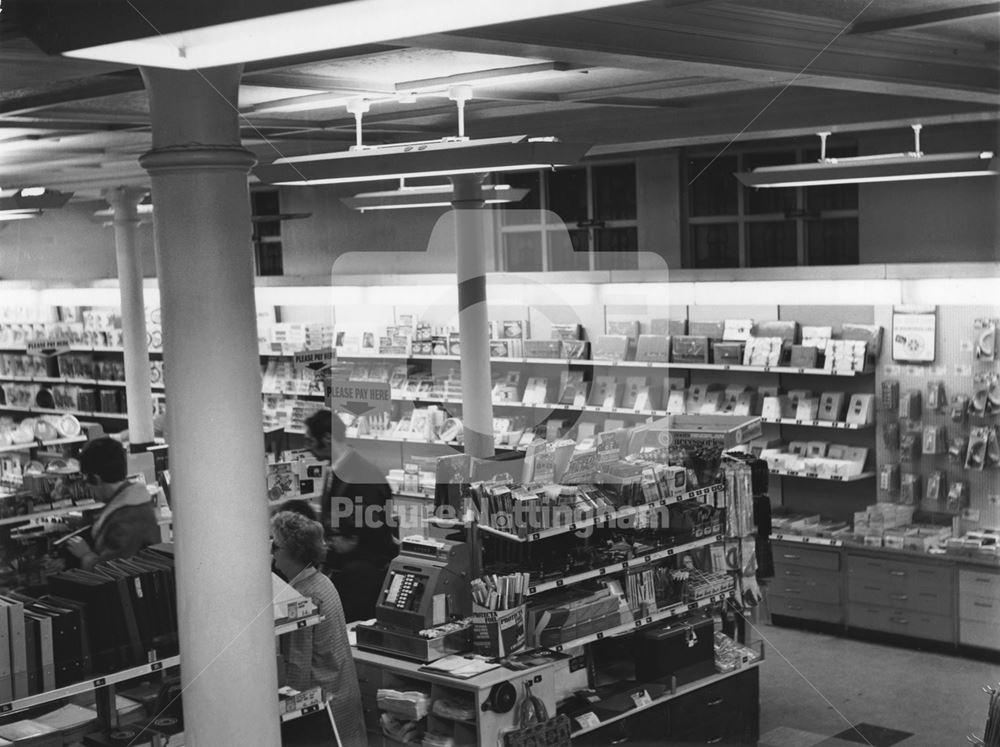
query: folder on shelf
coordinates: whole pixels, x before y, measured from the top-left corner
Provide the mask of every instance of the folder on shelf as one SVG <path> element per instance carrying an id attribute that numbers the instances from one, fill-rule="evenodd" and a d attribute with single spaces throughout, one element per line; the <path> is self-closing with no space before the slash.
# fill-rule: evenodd
<path id="1" fill-rule="evenodd" d="M 13 699 L 13 692 L 10 641 L 10 625 L 6 609 L 0 609 L 0 703 L 4 703 Z"/>
<path id="2" fill-rule="evenodd" d="M 42 605 L 53 617 L 53 643 L 55 662 L 55 679 L 56 687 L 62 687 L 80 681 L 91 672 L 89 649 L 86 638 L 85 613 L 83 605 L 78 602 L 46 594 L 38 600 L 38 605 Z"/>
<path id="3" fill-rule="evenodd" d="M 14 700 L 28 696 L 27 663 L 27 652 L 25 642 L 25 624 L 23 603 L 11 598 L 0 595 L 0 604 L 5 608 L 8 620 L 9 648 L 11 663 L 11 676 L 13 695 Z"/>
<path id="4" fill-rule="evenodd" d="M 53 620 L 51 616 L 26 605 L 25 614 L 26 628 L 31 627 L 35 628 L 35 648 L 33 655 L 37 658 L 38 672 L 38 692 L 45 692 L 55 689 L 55 664 L 53 644 Z"/>

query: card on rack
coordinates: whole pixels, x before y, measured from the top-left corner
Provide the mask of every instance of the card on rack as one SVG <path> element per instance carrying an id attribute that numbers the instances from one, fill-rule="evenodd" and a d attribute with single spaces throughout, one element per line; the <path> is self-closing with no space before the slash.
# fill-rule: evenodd
<path id="1" fill-rule="evenodd" d="M 583 340 L 583 327 L 578 323 L 572 323 L 570 324 L 551 324 L 551 339 L 556 340 Z"/>
<path id="2" fill-rule="evenodd" d="M 608 334 L 599 336 L 593 345 L 592 356 L 593 360 L 608 360 L 619 361 L 626 360 L 629 348 L 629 338 L 625 335 Z"/>
<path id="3" fill-rule="evenodd" d="M 583 372 L 573 371 L 563 371 L 560 376 L 560 393 L 558 401 L 559 404 L 575 406 L 580 407 L 586 404 L 587 392 L 588 383 L 584 381 Z"/>
<path id="4" fill-rule="evenodd" d="M 845 401 L 845 392 L 822 392 L 820 398 L 818 419 L 824 421 L 837 422 L 842 421 Z"/>
<path id="5" fill-rule="evenodd" d="M 649 378 L 642 376 L 630 376 L 625 379 L 624 391 L 622 398 L 621 407 L 634 410 L 647 410 L 650 408 L 649 395 Z"/>
<path id="6" fill-rule="evenodd" d="M 590 353 L 590 342 L 581 340 L 570 340 L 564 339 L 560 341 L 561 345 L 560 349 L 562 358 L 569 359 L 579 359 L 584 360 L 589 359 Z"/>
<path id="7" fill-rule="evenodd" d="M 521 401 L 526 404 L 543 404 L 548 402 L 548 380 L 544 377 L 530 377 L 526 385 Z"/>
<path id="8" fill-rule="evenodd" d="M 638 321 L 632 320 L 607 320 L 605 334 L 614 335 L 625 335 L 633 345 L 639 334 L 640 325 Z"/>
<path id="9" fill-rule="evenodd" d="M 663 362 L 669 362 L 670 358 L 670 336 L 651 334 L 640 334 L 637 341 L 635 360 L 640 361 Z"/>
<path id="10" fill-rule="evenodd" d="M 685 389 L 674 389 L 667 392 L 667 396 L 664 405 L 668 414 L 685 414 L 687 410 L 687 393 Z"/>
<path id="11" fill-rule="evenodd" d="M 590 401 L 589 405 L 600 407 L 604 409 L 612 409 L 618 406 L 620 394 L 621 386 L 616 377 L 608 375 L 600 375 L 595 378 L 591 391 Z"/>

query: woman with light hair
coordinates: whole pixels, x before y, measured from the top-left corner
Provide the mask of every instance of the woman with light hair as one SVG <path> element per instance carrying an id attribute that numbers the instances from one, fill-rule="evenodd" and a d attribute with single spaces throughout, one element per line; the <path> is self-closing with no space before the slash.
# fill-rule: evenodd
<path id="1" fill-rule="evenodd" d="M 312 599 L 323 619 L 316 625 L 291 632 L 279 638 L 283 656 L 285 684 L 299 691 L 320 685 L 329 702 L 341 744 L 345 747 L 367 746 L 358 680 L 347 635 L 342 605 L 334 585 L 318 568 L 325 555 L 324 533 L 321 525 L 296 512 L 280 511 L 271 519 L 271 548 L 273 565 L 299 593 Z M 323 712 L 286 723 L 283 729 L 284 746 L 315 744 L 317 738 L 331 739 L 331 728 Z"/>

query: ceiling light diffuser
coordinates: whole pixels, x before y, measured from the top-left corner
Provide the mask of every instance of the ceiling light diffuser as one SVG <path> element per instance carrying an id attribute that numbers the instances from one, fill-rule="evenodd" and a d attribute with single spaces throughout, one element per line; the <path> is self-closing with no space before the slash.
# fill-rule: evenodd
<path id="1" fill-rule="evenodd" d="M 187 70 L 298 55 L 379 42 L 633 3 L 637 0 L 516 0 L 456 3 L 452 0 L 421 0 L 418 7 L 408 0 L 345 0 L 339 1 L 295 0 L 284 5 L 293 9 L 275 14 L 274 4 L 256 0 L 246 0 L 238 7 L 228 3 L 206 3 L 201 0 L 177 0 L 167 3 L 138 0 L 105 0 L 98 15 L 84 2 L 67 4 L 33 0 L 27 13 L 29 36 L 46 38 L 42 48 L 68 56 L 133 65 Z M 60 12 L 60 27 L 78 30 L 68 38 L 61 38 L 42 27 Z"/>
<path id="2" fill-rule="evenodd" d="M 402 186 L 395 190 L 360 193 L 352 197 L 341 198 L 342 202 L 349 207 L 364 212 L 371 210 L 401 209 L 427 207 L 447 207 L 452 205 L 453 189 L 450 184 L 410 187 Z M 529 190 L 521 188 L 513 188 L 505 184 L 499 185 L 482 185 L 484 204 L 496 204 L 516 202 L 524 198 Z"/>
<path id="3" fill-rule="evenodd" d="M 589 148 L 589 144 L 565 143 L 550 138 L 534 139 L 525 136 L 472 140 L 452 140 L 408 143 L 278 159 L 273 164 L 257 166 L 253 172 L 261 182 L 278 185 L 310 186 L 417 177 L 428 177 L 549 168 L 574 164 L 581 160 Z"/>
<path id="4" fill-rule="evenodd" d="M 799 187 L 857 183 L 885 182 L 997 175 L 1000 171 L 997 159 L 992 151 L 973 151 L 927 155 L 920 150 L 920 124 L 911 125 L 915 138 L 915 149 L 909 152 L 841 158 L 826 158 L 826 140 L 829 132 L 818 133 L 821 139 L 821 155 L 817 163 L 759 167 L 749 172 L 735 173 L 736 178 L 745 186 L 757 188 Z"/>

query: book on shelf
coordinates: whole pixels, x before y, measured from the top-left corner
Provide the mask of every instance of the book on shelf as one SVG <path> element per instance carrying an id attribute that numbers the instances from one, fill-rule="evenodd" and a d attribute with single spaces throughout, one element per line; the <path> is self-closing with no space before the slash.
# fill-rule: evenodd
<path id="1" fill-rule="evenodd" d="M 14 699 L 12 677 L 11 645 L 10 622 L 6 608 L 1 608 L 0 613 L 0 704 Z"/>
<path id="2" fill-rule="evenodd" d="M 543 340 L 533 339 L 523 340 L 523 349 L 525 357 L 538 358 L 559 358 L 561 355 L 561 341 L 548 339 Z"/>
<path id="3" fill-rule="evenodd" d="M 605 334 L 626 336 L 633 344 L 638 337 L 640 330 L 640 325 L 638 321 L 632 320 L 607 320 Z"/>
<path id="4" fill-rule="evenodd" d="M 636 346 L 636 353 L 635 357 L 636 361 L 651 362 L 669 362 L 670 358 L 670 337 L 665 335 L 651 334 L 640 334 Z"/>
<path id="5" fill-rule="evenodd" d="M 8 621 L 8 640 L 11 663 L 11 685 L 14 699 L 24 698 L 29 694 L 28 687 L 28 666 L 25 633 L 25 626 L 24 607 L 23 603 L 15 599 L 0 595 L 0 604 L 5 610 Z"/>
<path id="6" fill-rule="evenodd" d="M 572 340 L 564 339 L 560 341 L 561 345 L 560 349 L 562 358 L 573 360 L 587 360 L 590 356 L 590 342 L 582 340 Z"/>
<path id="7" fill-rule="evenodd" d="M 550 335 L 553 340 L 583 340 L 583 329 L 581 324 L 577 323 L 568 323 L 566 324 L 558 323 L 551 325 L 551 331 Z"/>

